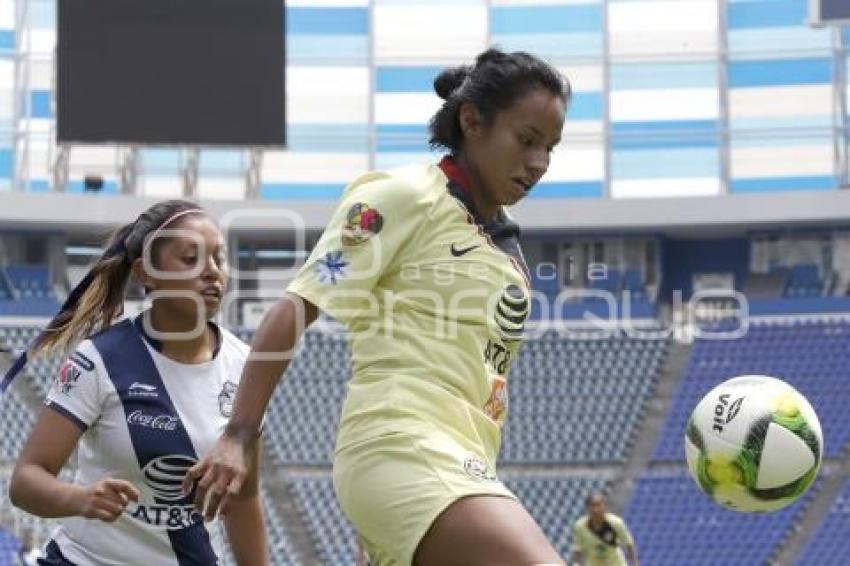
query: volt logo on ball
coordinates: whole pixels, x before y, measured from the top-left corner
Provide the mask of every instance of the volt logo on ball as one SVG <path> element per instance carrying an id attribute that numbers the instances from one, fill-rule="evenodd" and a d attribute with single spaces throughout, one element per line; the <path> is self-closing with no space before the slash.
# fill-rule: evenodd
<path id="1" fill-rule="evenodd" d="M 745 398 L 744 396 L 740 397 L 730 404 L 729 403 L 730 394 L 726 393 L 720 395 L 714 411 L 715 415 L 713 428 L 717 433 L 722 433 L 724 425 L 729 424 L 739 413 L 743 402 Z"/>

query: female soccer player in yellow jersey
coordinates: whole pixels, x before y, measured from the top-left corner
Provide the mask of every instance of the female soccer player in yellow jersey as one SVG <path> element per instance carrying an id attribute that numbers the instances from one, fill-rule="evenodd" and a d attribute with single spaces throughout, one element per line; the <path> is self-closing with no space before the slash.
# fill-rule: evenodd
<path id="1" fill-rule="evenodd" d="M 502 208 L 520 201 L 548 170 L 552 148 L 559 142 L 570 92 L 568 83 L 553 68 L 532 55 L 488 49 L 472 65 L 448 70 L 435 79 L 435 90 L 445 101 L 430 123 L 431 145 L 450 150 L 439 164 L 411 166 L 363 175 L 347 188 L 322 237 L 281 300 L 268 311 L 258 331 L 237 394 L 231 422 L 214 451 L 189 471 L 183 489 L 197 481 L 197 502 L 226 513 L 228 499 L 239 490 L 252 459 L 251 447 L 270 397 L 287 363 L 266 353 L 291 351 L 305 326 L 315 319 L 320 308 L 350 329 L 353 372 L 339 427 L 334 465 L 334 486 L 341 508 L 354 525 L 373 565 L 510 565 L 563 563 L 531 516 L 496 476 L 495 467 L 507 405 L 506 377 L 519 346 L 530 304 L 528 272 L 518 244 L 518 229 Z"/>
<path id="2" fill-rule="evenodd" d="M 587 513 L 576 521 L 573 527 L 573 563 L 577 566 L 639 566 L 637 551 L 633 537 L 622 518 L 608 512 L 604 496 L 599 492 L 592 492 L 586 499 L 585 504 Z M 622 547 L 626 551 L 625 556 Z"/>

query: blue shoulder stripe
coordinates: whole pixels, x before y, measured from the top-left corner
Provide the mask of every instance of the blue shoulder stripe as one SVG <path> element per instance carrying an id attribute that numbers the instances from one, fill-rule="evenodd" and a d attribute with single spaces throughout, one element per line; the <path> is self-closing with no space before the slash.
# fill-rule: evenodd
<path id="1" fill-rule="evenodd" d="M 79 351 L 75 351 L 70 357 L 69 359 L 76 364 L 82 368 L 88 371 L 93 371 L 95 368 L 95 364 L 87 357 Z"/>

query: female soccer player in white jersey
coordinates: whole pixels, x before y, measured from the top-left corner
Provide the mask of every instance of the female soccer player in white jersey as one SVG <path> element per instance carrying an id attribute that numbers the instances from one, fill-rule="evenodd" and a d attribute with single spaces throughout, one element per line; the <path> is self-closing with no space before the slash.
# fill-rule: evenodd
<path id="1" fill-rule="evenodd" d="M 431 145 L 448 149 L 450 154 L 438 164 L 413 166 L 365 175 L 349 186 L 312 254 L 289 287 L 287 295 L 270 309 L 259 329 L 237 395 L 233 417 L 215 449 L 188 473 L 186 487 L 197 479 L 197 496 L 229 508 L 229 494 L 238 491 L 254 460 L 251 447 L 270 397 L 286 364 L 283 356 L 254 359 L 253 353 L 289 352 L 319 308 L 349 327 L 354 372 L 342 413 L 334 462 L 334 486 L 342 509 L 355 527 L 373 565 L 473 566 L 555 564 L 563 562 L 527 511 L 497 477 L 495 467 L 507 405 L 507 375 L 519 347 L 530 303 L 528 273 L 517 241 L 518 229 L 502 207 L 519 202 L 547 171 L 553 147 L 559 142 L 570 92 L 568 84 L 553 68 L 531 55 L 490 49 L 479 56 L 473 66 L 447 70 L 435 80 L 435 90 L 446 101 L 430 122 Z"/>
<path id="2" fill-rule="evenodd" d="M 155 205 L 117 232 L 106 251 L 28 352 L 78 347 L 63 366 L 13 472 L 9 490 L 11 502 L 30 513 L 47 518 L 63 518 L 40 565 L 209 565 L 217 563 L 221 544 L 216 525 L 206 525 L 180 487 L 186 470 L 208 451 L 223 430 L 232 409 L 233 396 L 248 352 L 247 345 L 210 321 L 219 308 L 226 283 L 224 239 L 217 225 L 195 203 L 171 200 Z M 255 471 L 256 462 L 252 462 L 252 472 L 231 504 L 224 522 L 235 557 L 240 566 L 267 564 L 267 542 Z M 131 273 L 142 283 L 152 299 L 152 308 L 137 318 L 114 323 L 122 310 L 124 291 Z M 78 451 L 76 476 L 71 483 L 56 477 L 75 447 Z M 6 378 L 10 380 L 26 361 L 26 354 Z"/>

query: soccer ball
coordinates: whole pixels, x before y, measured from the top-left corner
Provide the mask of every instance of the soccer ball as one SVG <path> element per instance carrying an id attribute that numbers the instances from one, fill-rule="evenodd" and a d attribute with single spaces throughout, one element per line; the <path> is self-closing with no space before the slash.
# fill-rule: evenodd
<path id="1" fill-rule="evenodd" d="M 823 449 L 823 436 L 817 415 L 805 397 L 787 383 L 771 377 L 754 375 L 734 378 L 724 382 L 713 389 L 699 402 L 688 422 L 685 437 L 685 449 L 689 471 L 701 490 L 722 506 L 741 512 L 765 512 L 779 509 L 795 501 L 811 486 L 821 465 Z"/>

